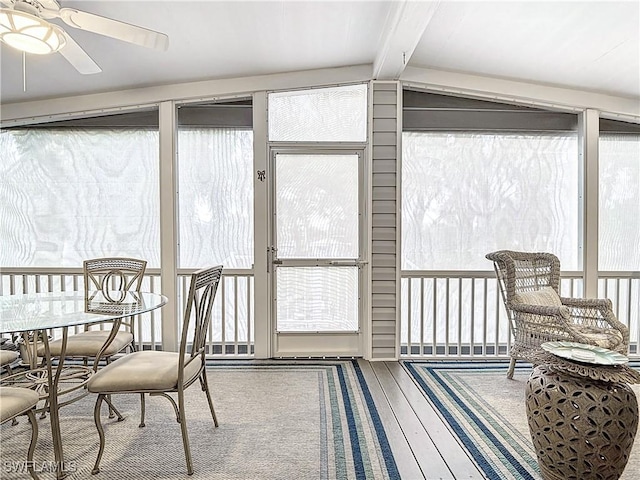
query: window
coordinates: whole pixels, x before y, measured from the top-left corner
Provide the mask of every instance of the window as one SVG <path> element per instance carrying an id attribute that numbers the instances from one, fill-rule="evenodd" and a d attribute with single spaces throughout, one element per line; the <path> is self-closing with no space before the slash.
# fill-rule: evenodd
<path id="1" fill-rule="evenodd" d="M 555 252 L 560 258 L 564 269 L 577 269 L 579 265 L 578 237 L 579 215 L 579 177 L 576 134 L 534 134 L 435 132 L 403 132 L 402 186 L 402 268 L 420 270 L 487 270 L 490 266 L 484 254 L 500 249 L 546 251 Z"/>
<path id="2" fill-rule="evenodd" d="M 0 265 L 19 267 L 81 267 L 83 259 L 107 256 L 129 256 L 147 259 L 149 267 L 160 267 L 159 243 L 158 144 L 158 128 L 80 126 L 72 125 L 12 129 L 0 132 L 0 209 Z M 157 111 L 151 113 L 157 125 Z"/>
<path id="3" fill-rule="evenodd" d="M 251 130 L 234 128 L 197 128 L 180 126 L 179 131 L 179 205 L 180 267 L 185 268 L 199 268 L 214 264 L 222 264 L 227 268 L 252 268 L 254 243 L 253 214 L 253 135 Z"/>
<path id="4" fill-rule="evenodd" d="M 367 119 L 367 84 L 342 87 L 326 88 L 300 91 L 271 93 L 269 97 L 269 141 L 352 142 L 362 142 L 366 141 Z"/>
<path id="5" fill-rule="evenodd" d="M 599 271 L 640 271 L 640 134 L 620 133 L 604 133 L 600 136 L 599 147 Z"/>
<path id="6" fill-rule="evenodd" d="M 581 268 L 580 236 L 580 175 L 576 115 L 473 99 L 405 90 L 403 94 L 402 179 L 402 270 L 486 270 L 492 268 L 485 257 L 486 253 L 501 249 L 554 252 L 560 259 L 564 270 L 577 270 Z"/>

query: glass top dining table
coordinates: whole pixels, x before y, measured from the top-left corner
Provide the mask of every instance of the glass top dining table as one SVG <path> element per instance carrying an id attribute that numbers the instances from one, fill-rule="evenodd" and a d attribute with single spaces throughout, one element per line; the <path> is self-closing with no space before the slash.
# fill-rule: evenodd
<path id="1" fill-rule="evenodd" d="M 89 293 L 86 300 L 84 292 L 70 291 L 66 292 L 50 292 L 0 296 L 0 333 L 20 332 L 68 327 L 82 325 L 90 323 L 114 320 L 125 317 L 142 314 L 158 308 L 167 303 L 167 298 L 163 295 L 146 292 L 111 292 L 105 293 L 98 291 Z"/>
<path id="2" fill-rule="evenodd" d="M 42 337 L 45 348 L 44 362 L 40 368 L 32 362 L 28 371 L 4 377 L 0 380 L 0 386 L 20 386 L 40 391 L 45 404 L 43 411 L 49 411 L 52 437 L 56 466 L 56 479 L 64 478 L 68 472 L 64 461 L 58 411 L 59 407 L 70 402 L 59 403 L 59 396 L 82 387 L 94 371 L 89 367 L 77 365 L 64 366 L 64 355 L 69 328 L 99 322 L 113 322 L 116 330 L 119 326 L 122 318 L 146 313 L 161 307 L 167 303 L 167 297 L 156 293 L 128 291 L 103 291 L 89 292 L 68 291 L 66 292 L 50 292 L 0 296 L 0 333 L 21 333 L 27 336 L 32 332 L 45 332 L 55 329 L 62 330 L 62 345 L 61 356 L 55 359 L 51 356 L 46 333 L 42 335 L 34 335 L 34 338 Z M 68 378 L 72 387 L 67 391 L 58 386 Z"/>

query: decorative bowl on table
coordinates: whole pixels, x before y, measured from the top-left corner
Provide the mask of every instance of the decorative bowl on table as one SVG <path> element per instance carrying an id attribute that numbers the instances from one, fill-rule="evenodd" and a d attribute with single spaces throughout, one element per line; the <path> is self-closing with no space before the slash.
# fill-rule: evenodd
<path id="1" fill-rule="evenodd" d="M 628 358 L 620 353 L 599 346 L 567 341 L 553 341 L 543 343 L 541 346 L 544 350 L 560 357 L 574 361 L 599 365 L 616 365 L 628 363 Z"/>

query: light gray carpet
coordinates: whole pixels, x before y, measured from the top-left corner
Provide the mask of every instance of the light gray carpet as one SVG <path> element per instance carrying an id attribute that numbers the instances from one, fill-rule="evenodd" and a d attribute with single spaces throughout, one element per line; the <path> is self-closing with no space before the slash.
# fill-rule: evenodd
<path id="1" fill-rule="evenodd" d="M 191 478 L 211 479 L 292 480 L 321 479 L 379 479 L 398 478 L 396 465 L 379 418 L 357 363 L 348 361 L 311 363 L 265 362 L 239 362 L 212 362 L 216 365 L 208 368 L 208 376 L 220 426 L 215 430 L 204 394 L 196 383 L 187 390 L 187 420 L 195 473 Z M 61 425 L 65 456 L 70 472 L 69 479 L 142 479 L 147 478 L 162 479 L 187 478 L 180 429 L 167 399 L 153 397 L 147 400 L 146 428 L 138 428 L 140 414 L 139 397 L 134 395 L 114 396 L 114 402 L 126 418 L 123 423 L 107 419 L 106 406 L 103 411 L 106 439 L 106 447 L 99 474 L 92 477 L 90 473 L 98 451 L 98 436 L 93 420 L 95 397 L 91 395 L 61 409 Z M 31 428 L 24 417 L 17 426 L 6 424 L 1 427 L 2 478 L 27 478 L 26 474 L 16 474 L 7 463 L 24 460 Z M 46 467 L 53 459 L 48 418 L 38 421 L 40 432 L 35 458 L 37 467 Z M 53 474 L 45 473 L 42 478 L 53 478 Z"/>
<path id="2" fill-rule="evenodd" d="M 541 478 L 534 448 L 529 433 L 525 402 L 525 387 L 532 367 L 519 363 L 512 381 L 506 378 L 507 363 L 425 362 L 404 362 L 407 369 L 468 451 L 471 456 L 489 479 L 529 480 Z M 640 431 L 639 427 L 629 462 L 620 480 L 637 480 L 640 476 Z M 633 385 L 636 396 L 640 399 L 640 385 Z"/>

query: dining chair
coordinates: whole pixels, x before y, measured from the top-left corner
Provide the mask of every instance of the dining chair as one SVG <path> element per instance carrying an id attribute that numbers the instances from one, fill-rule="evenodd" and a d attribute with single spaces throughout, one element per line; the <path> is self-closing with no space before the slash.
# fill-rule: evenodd
<path id="1" fill-rule="evenodd" d="M 511 358 L 507 377 L 512 378 L 514 371 L 516 360 L 521 359 L 535 364 L 539 354 L 543 353 L 542 344 L 551 341 L 570 341 L 602 347 L 627 355 L 629 346 L 629 329 L 615 317 L 610 299 L 590 299 L 563 297 L 559 296 L 560 278 L 560 261 L 555 254 L 544 252 L 523 252 L 507 250 L 501 250 L 487 254 L 486 258 L 494 262 L 498 283 L 514 337 L 509 353 Z"/>
<path id="2" fill-rule="evenodd" d="M 105 445 L 105 435 L 100 416 L 102 402 L 111 395 L 124 394 L 140 394 L 143 400 L 145 394 L 167 398 L 173 406 L 177 420 L 180 424 L 188 474 L 193 474 L 192 459 L 189 444 L 185 414 L 185 390 L 198 380 L 206 396 L 215 427 L 218 423 L 207 381 L 205 365 L 205 342 L 211 319 L 213 305 L 223 269 L 222 265 L 200 270 L 191 275 L 188 297 L 185 300 L 184 314 L 179 347 L 179 352 L 155 351 L 137 351 L 119 358 L 95 373 L 88 382 L 87 387 L 89 392 L 98 394 L 94 411 L 94 418 L 100 441 L 99 451 L 92 473 L 100 473 L 99 468 Z M 144 400 L 142 406 L 140 428 L 145 426 Z M 178 402 L 172 397 L 170 393 L 176 394 Z"/>
<path id="3" fill-rule="evenodd" d="M 146 268 L 147 262 L 139 259 L 120 257 L 109 257 L 86 260 L 83 262 L 84 284 L 84 296 L 87 303 L 93 294 L 100 292 L 107 298 L 113 298 L 118 293 L 129 291 L 139 292 Z M 106 345 L 107 341 L 112 334 L 112 325 L 101 322 L 85 325 L 84 331 L 69 336 L 67 342 L 65 353 L 65 357 L 82 358 L 87 363 L 89 359 L 94 359 L 94 370 L 98 368 L 98 361 L 104 358 L 108 364 L 113 356 L 129 347 L 133 352 L 136 348 L 134 333 L 135 329 L 135 316 L 122 320 L 121 325 L 125 329 L 118 330 L 112 340 Z M 49 342 L 50 351 L 52 356 L 60 356 L 62 352 L 62 340 L 58 339 Z M 40 347 L 37 355 L 44 355 L 44 347 Z"/>
<path id="4" fill-rule="evenodd" d="M 0 369 L 6 369 L 8 375 L 12 375 L 12 370 L 11 366 L 13 362 L 17 360 L 19 356 L 19 353 L 15 351 L 0 349 Z"/>
<path id="5" fill-rule="evenodd" d="M 17 416 L 26 415 L 31 425 L 31 438 L 27 454 L 27 461 L 26 466 L 32 478 L 39 479 L 34 469 L 33 457 L 38 436 L 38 428 L 36 419 L 33 410 L 36 406 L 40 398 L 39 394 L 32 390 L 27 388 L 17 387 L 0 387 L 0 424 L 10 421 L 15 421 Z"/>
<path id="6" fill-rule="evenodd" d="M 18 352 L 11 350 L 6 350 L 2 349 L 0 352 L 0 370 L 5 369 L 8 376 L 11 376 L 13 373 L 12 365 L 20 356 Z M 14 417 L 13 422 L 14 425 L 18 423 Z"/>

